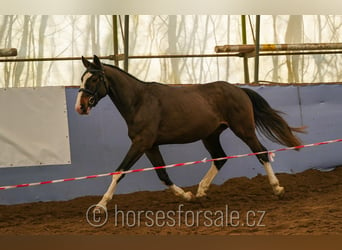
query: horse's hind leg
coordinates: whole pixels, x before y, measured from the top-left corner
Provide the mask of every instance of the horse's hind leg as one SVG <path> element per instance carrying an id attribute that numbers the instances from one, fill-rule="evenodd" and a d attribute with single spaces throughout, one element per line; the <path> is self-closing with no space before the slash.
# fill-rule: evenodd
<path id="1" fill-rule="evenodd" d="M 265 166 L 264 167 L 269 179 L 269 181 L 273 189 L 274 194 L 279 197 L 282 198 L 285 192 L 285 191 L 284 187 L 280 186 L 279 181 L 275 175 L 273 171 L 272 167 L 269 161 L 265 162 L 263 162 L 261 163 Z"/>
<path id="2" fill-rule="evenodd" d="M 243 126 L 241 126 L 237 129 L 231 128 L 233 132 L 247 144 L 254 153 L 267 151 L 267 149 L 261 144 L 256 135 L 254 127 L 248 128 L 250 129 L 243 128 Z M 270 184 L 272 187 L 274 194 L 279 197 L 282 197 L 285 191 L 283 187 L 280 186 L 279 181 L 275 175 L 271 165 L 269 161 L 268 153 L 267 153 L 256 155 L 260 163 L 263 164 L 265 170 L 267 174 Z"/>
<path id="3" fill-rule="evenodd" d="M 206 175 L 205 175 L 199 184 L 198 190 L 196 196 L 197 197 L 202 197 L 206 196 L 206 193 L 209 188 L 210 185 L 220 169 L 224 164 L 227 160 L 222 160 L 218 161 L 214 161 Z M 224 157 L 226 156 L 224 152 L 220 143 L 219 138 L 220 133 L 215 133 L 205 139 L 202 140 L 204 145 L 210 154 L 212 158 L 217 158 Z"/>
<path id="4" fill-rule="evenodd" d="M 163 168 L 159 168 L 161 169 L 156 169 L 157 174 L 159 178 L 164 184 L 168 186 L 175 195 L 181 197 L 186 200 L 190 200 L 194 197 L 193 195 L 190 191 L 186 192 L 181 188 L 175 185 L 170 179 L 165 169 Z M 153 165 L 155 167 L 162 166 L 166 165 L 159 150 L 158 146 L 155 146 L 145 152 L 146 155 Z"/>

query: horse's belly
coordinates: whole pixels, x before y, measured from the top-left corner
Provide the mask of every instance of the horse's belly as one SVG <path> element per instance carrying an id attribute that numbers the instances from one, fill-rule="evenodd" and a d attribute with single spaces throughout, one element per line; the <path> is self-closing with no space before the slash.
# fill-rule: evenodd
<path id="1" fill-rule="evenodd" d="M 215 131 L 220 125 L 215 119 L 196 119 L 192 120 L 188 120 L 183 122 L 169 122 L 168 126 L 160 128 L 159 134 L 157 140 L 158 144 L 178 144 L 189 143 L 197 141 L 207 137 Z"/>

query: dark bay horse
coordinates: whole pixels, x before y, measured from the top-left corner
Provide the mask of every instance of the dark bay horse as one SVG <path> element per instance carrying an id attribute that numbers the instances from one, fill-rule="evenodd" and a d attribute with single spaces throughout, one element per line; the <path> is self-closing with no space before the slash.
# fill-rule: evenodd
<path id="1" fill-rule="evenodd" d="M 117 67 L 101 63 L 98 57 L 94 56 L 93 63 L 81 57 L 86 70 L 81 79 L 82 83 L 77 98 L 75 109 L 80 114 L 88 114 L 104 96 L 109 96 L 128 125 L 128 134 L 132 142 L 129 150 L 116 171 L 124 171 L 130 169 L 137 160 L 145 153 L 148 158 L 154 166 L 163 166 L 165 163 L 159 150 L 159 145 L 188 143 L 201 140 L 213 159 L 226 156 L 219 140 L 220 134 L 229 127 L 240 139 L 248 145 L 253 152 L 268 151 L 256 137 L 256 127 L 268 138 L 280 144 L 290 147 L 300 145 L 300 141 L 292 132 L 304 132 L 304 128 L 291 128 L 282 117 L 258 94 L 252 90 L 235 86 L 225 82 L 215 82 L 206 84 L 186 85 L 179 88 L 158 83 L 141 81 Z M 211 183 L 226 160 L 212 162 L 212 166 L 199 184 L 198 190 L 195 196 L 190 192 L 186 192 L 171 181 L 165 169 L 156 170 L 158 177 L 172 190 L 174 194 L 188 200 L 205 196 Z M 284 190 L 273 172 L 267 153 L 256 156 L 264 167 L 275 195 L 282 197 Z M 112 198 L 118 183 L 125 175 L 113 175 L 111 184 L 98 205 L 104 208 Z"/>

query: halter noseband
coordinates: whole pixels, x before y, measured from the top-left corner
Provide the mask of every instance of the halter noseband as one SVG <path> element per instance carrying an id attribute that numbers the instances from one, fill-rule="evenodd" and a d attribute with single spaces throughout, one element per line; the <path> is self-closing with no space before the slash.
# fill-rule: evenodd
<path id="1" fill-rule="evenodd" d="M 90 96 L 88 101 L 90 106 L 94 107 L 97 103 L 99 101 L 98 92 L 98 85 L 97 83 L 95 91 L 92 91 L 88 89 L 84 88 L 80 88 L 78 91 L 78 92 L 82 92 L 86 93 Z M 106 90 L 106 94 L 108 94 L 109 90 L 104 78 L 104 72 L 103 70 L 91 69 L 92 70 L 88 70 L 82 75 L 84 76 L 87 72 L 92 73 L 100 73 L 100 80 L 104 85 Z"/>

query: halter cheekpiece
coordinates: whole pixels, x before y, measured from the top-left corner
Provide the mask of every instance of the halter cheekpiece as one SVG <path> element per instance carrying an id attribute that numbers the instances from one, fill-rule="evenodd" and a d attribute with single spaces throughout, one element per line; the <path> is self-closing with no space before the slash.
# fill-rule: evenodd
<path id="1" fill-rule="evenodd" d="M 83 92 L 89 95 L 90 95 L 89 100 L 88 99 L 89 105 L 91 105 L 93 107 L 96 105 L 100 98 L 98 96 L 98 85 L 97 83 L 95 91 L 90 90 L 86 88 L 81 88 L 77 91 L 79 92 Z M 87 73 L 99 73 L 101 83 L 103 83 L 105 87 L 106 91 L 106 93 L 107 95 L 109 91 L 104 78 L 104 72 L 103 70 L 93 69 L 89 69 L 85 71 L 82 77 Z"/>

